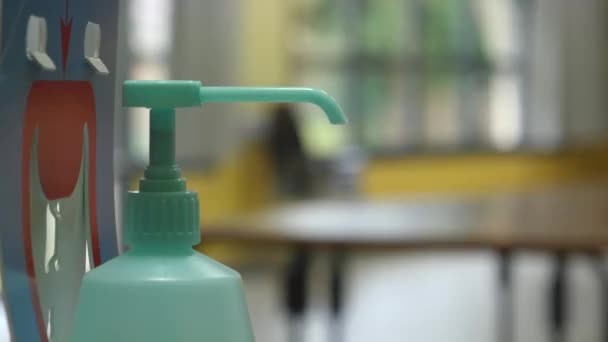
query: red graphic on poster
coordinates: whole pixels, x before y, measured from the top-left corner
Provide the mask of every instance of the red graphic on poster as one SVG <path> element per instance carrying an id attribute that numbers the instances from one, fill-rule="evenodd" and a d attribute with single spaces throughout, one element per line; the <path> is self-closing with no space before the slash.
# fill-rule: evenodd
<path id="1" fill-rule="evenodd" d="M 35 81 L 32 86 L 27 99 L 23 137 L 22 164 L 22 196 L 24 245 L 26 252 L 26 263 L 37 322 L 42 340 L 47 341 L 46 330 L 40 306 L 40 300 L 37 287 L 32 245 L 30 209 L 30 184 L 29 180 L 30 164 L 34 134 L 38 130 L 37 157 L 40 183 L 44 194 L 49 201 L 68 197 L 74 190 L 79 178 L 83 156 L 84 135 L 83 130 L 86 123 L 88 138 L 88 197 L 93 263 L 96 267 L 101 263 L 98 236 L 96 209 L 96 121 L 95 98 L 92 86 L 88 81 Z"/>

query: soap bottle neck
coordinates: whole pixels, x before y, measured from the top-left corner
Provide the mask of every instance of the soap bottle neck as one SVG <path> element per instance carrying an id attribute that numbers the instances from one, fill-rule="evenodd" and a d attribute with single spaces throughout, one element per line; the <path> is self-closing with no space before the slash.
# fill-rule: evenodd
<path id="1" fill-rule="evenodd" d="M 131 249 L 129 253 L 133 255 L 189 255 L 194 253 L 193 247 L 187 243 L 182 242 L 170 241 L 141 241 L 132 244 Z"/>

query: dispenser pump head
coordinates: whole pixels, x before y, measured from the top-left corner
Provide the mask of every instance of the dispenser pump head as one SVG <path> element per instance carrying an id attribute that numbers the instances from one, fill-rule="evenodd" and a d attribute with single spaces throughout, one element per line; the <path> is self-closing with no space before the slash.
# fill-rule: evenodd
<path id="1" fill-rule="evenodd" d="M 150 109 L 150 143 L 149 164 L 146 168 L 144 176 L 140 181 L 139 192 L 131 192 L 127 198 L 126 223 L 127 240 L 132 241 L 136 238 L 156 238 L 185 237 L 188 242 L 194 244 L 200 241 L 198 222 L 199 218 L 197 194 L 186 191 L 186 183 L 175 160 L 175 108 L 199 106 L 207 102 L 307 102 L 315 104 L 323 110 L 332 124 L 346 124 L 346 118 L 335 100 L 322 90 L 307 88 L 255 87 L 203 87 L 199 81 L 126 81 L 123 86 L 123 107 L 144 107 Z"/>
<path id="2" fill-rule="evenodd" d="M 145 177 L 140 183 L 140 190 L 146 192 L 162 192 L 185 191 L 185 183 L 181 178 L 180 170 L 175 161 L 175 108 L 199 106 L 206 102 L 308 102 L 318 105 L 325 113 L 332 124 L 341 124 L 346 122 L 346 118 L 335 100 L 326 93 L 320 90 L 308 88 L 252 87 L 203 87 L 199 81 L 125 81 L 123 88 L 123 106 L 128 107 L 143 107 L 150 108 L 150 162 L 145 172 Z"/>

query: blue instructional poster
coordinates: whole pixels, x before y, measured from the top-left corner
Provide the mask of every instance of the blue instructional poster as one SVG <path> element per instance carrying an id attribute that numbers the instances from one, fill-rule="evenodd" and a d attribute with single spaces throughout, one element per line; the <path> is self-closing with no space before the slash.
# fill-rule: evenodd
<path id="1" fill-rule="evenodd" d="M 71 331 L 82 277 L 87 270 L 104 262 L 117 254 L 113 193 L 113 126 L 118 6 L 118 0 L 3 0 L 1 5 L 0 78 L 0 154 L 2 158 L 0 169 L 0 242 L 3 300 L 10 336 L 15 341 L 66 341 Z"/>

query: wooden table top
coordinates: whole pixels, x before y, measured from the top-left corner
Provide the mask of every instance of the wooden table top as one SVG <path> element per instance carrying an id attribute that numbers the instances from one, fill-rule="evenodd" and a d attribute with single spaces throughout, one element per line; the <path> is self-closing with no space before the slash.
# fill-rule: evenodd
<path id="1" fill-rule="evenodd" d="M 520 248 L 573 251 L 571 250 L 592 251 L 599 250 L 608 245 L 608 185 L 573 187 L 548 191 L 506 195 L 452 196 L 428 196 L 415 199 L 383 201 L 341 200 L 321 200 L 289 204 L 247 217 L 204 226 L 202 230 L 203 242 L 218 241 L 237 243 L 271 245 L 311 245 L 315 247 L 443 249 L 468 249 L 472 248 L 505 249 Z"/>

